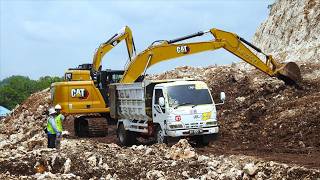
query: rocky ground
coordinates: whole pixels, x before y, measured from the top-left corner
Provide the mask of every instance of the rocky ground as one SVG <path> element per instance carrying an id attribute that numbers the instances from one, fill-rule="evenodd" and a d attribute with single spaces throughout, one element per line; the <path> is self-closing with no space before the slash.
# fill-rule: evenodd
<path id="1" fill-rule="evenodd" d="M 0 178 L 5 179 L 9 178 L 32 179 L 93 179 L 194 179 L 253 179 L 283 179 L 314 179 L 320 176 L 320 170 L 308 169 L 300 166 L 283 164 L 272 161 L 266 161 L 247 156 L 233 155 L 198 155 L 186 140 L 181 140 L 171 148 L 164 145 L 141 146 L 133 146 L 129 148 L 122 148 L 115 144 L 96 143 L 86 140 L 62 140 L 62 149 L 58 151 L 42 148 L 28 152 L 20 151 L 12 154 L 12 152 L 3 152 L 1 159 Z"/>

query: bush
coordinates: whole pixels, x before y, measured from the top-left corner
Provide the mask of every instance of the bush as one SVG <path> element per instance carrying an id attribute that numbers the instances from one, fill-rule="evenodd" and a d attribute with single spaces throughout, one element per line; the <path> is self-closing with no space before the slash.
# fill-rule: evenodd
<path id="1" fill-rule="evenodd" d="M 63 81 L 63 78 L 57 77 L 53 77 L 47 76 L 39 78 L 39 80 L 32 80 L 27 77 L 23 76 L 17 76 L 19 75 L 15 76 L 12 76 L 7 78 L 0 81 L 0 105 L 9 109 L 15 108 L 14 107 L 18 104 L 19 104 L 23 101 L 33 93 L 44 89 L 49 87 L 51 83 L 59 81 Z"/>

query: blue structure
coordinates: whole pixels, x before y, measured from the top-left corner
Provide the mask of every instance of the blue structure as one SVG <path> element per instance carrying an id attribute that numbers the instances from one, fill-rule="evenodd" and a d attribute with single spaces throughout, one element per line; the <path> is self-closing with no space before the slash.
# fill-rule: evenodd
<path id="1" fill-rule="evenodd" d="M 7 109 L 2 106 L 0 106 L 0 118 L 6 117 L 10 112 L 11 111 Z"/>

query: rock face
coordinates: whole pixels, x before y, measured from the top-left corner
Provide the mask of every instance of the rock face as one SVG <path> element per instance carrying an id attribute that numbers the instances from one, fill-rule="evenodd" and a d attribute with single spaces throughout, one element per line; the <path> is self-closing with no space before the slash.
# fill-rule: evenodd
<path id="1" fill-rule="evenodd" d="M 268 18 L 258 29 L 254 36 L 253 41 L 255 45 L 256 45 L 266 52 L 275 56 L 278 61 L 291 61 L 320 63 L 320 0 L 279 0 L 270 6 L 270 13 Z"/>

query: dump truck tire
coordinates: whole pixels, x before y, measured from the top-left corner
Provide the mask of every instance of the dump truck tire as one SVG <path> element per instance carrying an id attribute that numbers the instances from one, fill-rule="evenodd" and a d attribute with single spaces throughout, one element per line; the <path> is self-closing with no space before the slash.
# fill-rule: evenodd
<path id="1" fill-rule="evenodd" d="M 197 145 L 202 146 L 208 146 L 210 142 L 216 140 L 218 138 L 218 134 L 211 134 L 209 135 L 196 136 L 195 138 L 196 142 Z"/>
<path id="2" fill-rule="evenodd" d="M 133 132 L 126 130 L 125 129 L 123 124 L 121 123 L 118 127 L 117 132 L 118 142 L 119 140 L 120 145 L 125 146 L 129 146 L 137 143 L 136 134 Z"/>
<path id="3" fill-rule="evenodd" d="M 164 143 L 167 144 L 167 137 L 163 135 L 163 131 L 161 127 L 162 126 L 157 126 L 155 134 L 155 142 L 159 144 L 160 144 Z"/>

